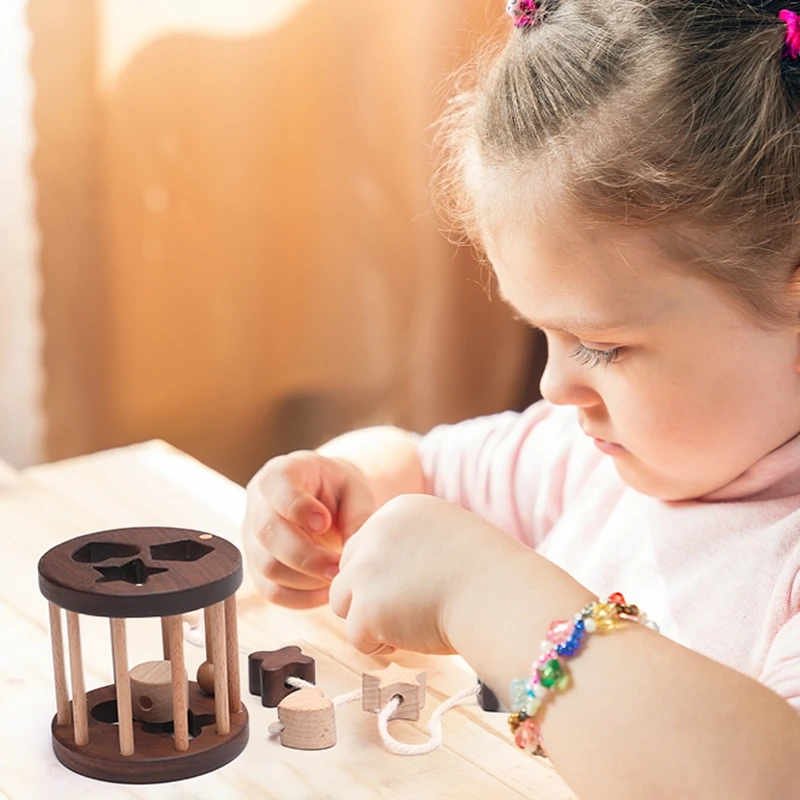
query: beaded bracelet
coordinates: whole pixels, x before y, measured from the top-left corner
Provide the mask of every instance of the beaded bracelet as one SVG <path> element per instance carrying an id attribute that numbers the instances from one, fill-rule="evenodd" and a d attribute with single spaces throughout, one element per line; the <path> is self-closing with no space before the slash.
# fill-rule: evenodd
<path id="1" fill-rule="evenodd" d="M 628 620 L 658 631 L 659 627 L 634 605 L 628 605 L 621 593 L 617 592 L 608 597 L 587 605 L 575 615 L 573 621 L 559 620 L 552 622 L 549 627 L 546 640 L 541 643 L 542 653 L 532 666 L 531 677 L 511 681 L 510 688 L 512 713 L 508 721 L 518 747 L 536 755 L 544 755 L 540 730 L 534 719 L 542 703 L 552 692 L 565 690 L 570 685 L 570 676 L 562 659 L 571 658 L 578 653 L 587 634 L 609 632 L 617 628 L 621 620 Z"/>

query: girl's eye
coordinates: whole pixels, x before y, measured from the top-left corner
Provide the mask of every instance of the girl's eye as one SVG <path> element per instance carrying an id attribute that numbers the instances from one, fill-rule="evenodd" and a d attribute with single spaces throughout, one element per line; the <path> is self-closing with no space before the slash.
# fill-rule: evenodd
<path id="1" fill-rule="evenodd" d="M 606 366 L 614 362 L 618 359 L 622 348 L 618 347 L 606 350 L 591 349 L 580 343 L 577 348 L 570 356 L 574 358 L 581 364 L 586 365 L 592 368 L 599 366 Z"/>

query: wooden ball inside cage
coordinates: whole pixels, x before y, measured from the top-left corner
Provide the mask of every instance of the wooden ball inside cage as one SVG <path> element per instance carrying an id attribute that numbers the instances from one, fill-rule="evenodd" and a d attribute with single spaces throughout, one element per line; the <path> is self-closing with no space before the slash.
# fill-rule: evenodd
<path id="1" fill-rule="evenodd" d="M 225 540 L 200 531 L 156 527 L 121 529 L 88 534 L 57 545 L 39 559 L 39 586 L 49 605 L 57 710 L 51 726 L 53 748 L 58 760 L 71 770 L 101 780 L 128 783 L 151 783 L 186 779 L 218 768 L 238 757 L 248 742 L 248 714 L 241 701 L 235 592 L 242 582 L 242 559 L 237 548 Z M 81 614 L 109 618 L 115 684 L 86 692 L 84 681 L 80 632 Z M 213 664 L 213 697 L 188 680 L 185 664 L 182 615 L 198 609 L 205 611 L 207 659 Z M 135 708 L 127 650 L 126 618 L 160 618 L 163 660 L 134 667 Z M 62 627 L 62 608 L 66 613 L 66 620 L 71 689 L 69 698 Z"/>

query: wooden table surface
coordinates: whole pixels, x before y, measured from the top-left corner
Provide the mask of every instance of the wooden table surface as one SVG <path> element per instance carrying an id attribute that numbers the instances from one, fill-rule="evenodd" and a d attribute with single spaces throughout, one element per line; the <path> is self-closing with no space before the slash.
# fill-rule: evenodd
<path id="1" fill-rule="evenodd" d="M 51 749 L 50 726 L 55 704 L 46 602 L 39 592 L 36 567 L 39 556 L 56 543 L 92 531 L 126 526 L 159 525 L 201 529 L 239 543 L 245 490 L 162 442 L 152 442 L 16 472 L 0 463 L 0 527 L 2 542 L 0 601 L 0 798 L 31 800 L 38 798 L 273 798 L 277 800 L 391 798 L 456 798 L 460 800 L 502 798 L 575 799 L 572 793 L 547 762 L 522 753 L 511 744 L 504 715 L 483 713 L 473 698 L 443 715 L 444 747 L 426 756 L 407 757 L 390 754 L 379 740 L 376 717 L 362 711 L 358 702 L 337 707 L 338 744 L 328 751 L 308 752 L 286 749 L 267 733 L 277 714 L 246 692 L 246 655 L 241 656 L 244 698 L 250 714 L 250 743 L 238 759 L 214 773 L 178 783 L 144 786 L 127 786 L 102 783 L 73 774 L 58 764 Z M 317 660 L 317 683 L 329 698 L 360 688 L 362 671 L 388 665 L 387 658 L 363 656 L 345 642 L 342 622 L 326 608 L 303 613 L 265 604 L 246 580 L 239 594 L 239 642 L 253 650 L 270 650 L 296 643 Z M 428 671 L 428 700 L 420 722 L 391 722 L 390 731 L 399 740 L 413 743 L 427 740 L 426 720 L 439 702 L 474 684 L 474 674 L 459 657 L 426 657 L 402 652 L 390 657 L 404 666 L 425 666 Z M 87 690 L 113 682 L 107 620 L 82 616 L 83 653 Z M 130 620 L 128 627 L 130 665 L 160 657 L 160 627 L 155 620 Z M 186 662 L 191 676 L 205 656 L 201 650 L 187 645 Z"/>

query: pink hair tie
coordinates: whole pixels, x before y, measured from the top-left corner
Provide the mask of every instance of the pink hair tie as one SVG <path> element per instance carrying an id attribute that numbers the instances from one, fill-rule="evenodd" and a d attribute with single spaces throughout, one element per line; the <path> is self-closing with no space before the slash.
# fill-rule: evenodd
<path id="1" fill-rule="evenodd" d="M 513 18 L 515 27 L 526 27 L 539 25 L 541 21 L 540 15 L 541 3 L 536 0 L 509 0 L 506 7 L 506 12 Z"/>
<path id="2" fill-rule="evenodd" d="M 781 21 L 785 22 L 787 26 L 786 39 L 786 44 L 783 55 L 796 59 L 800 56 L 800 15 L 788 9 L 784 9 L 780 11 L 778 16 Z"/>

